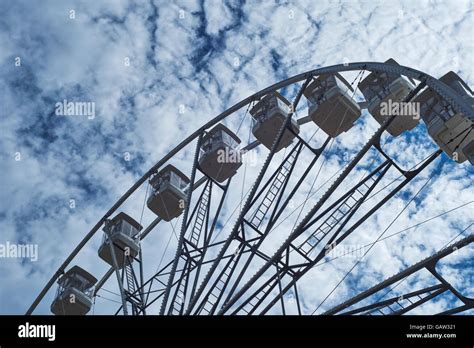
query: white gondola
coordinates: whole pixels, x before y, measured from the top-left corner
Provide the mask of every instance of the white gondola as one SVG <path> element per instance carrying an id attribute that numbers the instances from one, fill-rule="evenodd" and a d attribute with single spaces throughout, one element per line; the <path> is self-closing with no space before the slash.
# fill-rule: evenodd
<path id="1" fill-rule="evenodd" d="M 218 124 L 208 132 L 202 139 L 201 152 L 199 160 L 199 164 L 200 168 L 204 173 L 218 182 L 222 182 L 235 175 L 238 169 L 242 164 L 241 154 L 237 147 L 241 141 L 235 134 L 222 124 Z"/>
<path id="2" fill-rule="evenodd" d="M 140 224 L 128 215 L 120 211 L 110 222 L 109 228 L 118 268 L 122 268 L 132 262 L 134 257 L 136 257 L 139 251 L 139 244 L 137 239 L 137 235 L 142 228 Z M 109 244 L 109 239 L 105 231 L 106 227 L 104 227 L 104 237 L 98 253 L 100 258 L 112 266 L 114 266 L 113 257 Z"/>
<path id="3" fill-rule="evenodd" d="M 291 103 L 278 92 L 274 92 L 263 97 L 250 111 L 253 118 L 253 127 L 252 131 L 256 139 L 260 141 L 263 145 L 269 149 L 271 149 L 274 142 L 290 111 Z M 291 126 L 292 132 L 288 129 L 285 130 L 279 144 L 276 149 L 277 152 L 290 145 L 295 137 L 294 133 L 299 134 L 299 127 L 296 121 L 292 117 L 291 122 Z"/>
<path id="4" fill-rule="evenodd" d="M 308 85 L 304 92 L 304 94 L 309 103 L 309 115 L 315 124 L 323 130 L 327 134 L 334 138 L 340 134 L 349 130 L 362 113 L 359 106 L 346 89 L 353 91 L 352 87 L 339 73 L 332 75 L 321 75 Z"/>
<path id="5" fill-rule="evenodd" d="M 184 210 L 187 198 L 185 188 L 190 182 L 189 178 L 178 169 L 172 165 L 168 165 L 153 177 L 149 181 L 152 188 L 152 193 L 147 201 L 148 208 L 165 221 L 169 221 L 179 216 Z"/>
<path id="6" fill-rule="evenodd" d="M 401 75 L 382 72 L 371 72 L 359 85 L 360 90 L 364 96 L 367 102 L 367 108 L 369 112 L 379 124 L 383 124 L 387 118 L 391 116 L 391 112 L 392 106 L 397 106 L 395 117 L 386 130 L 393 136 L 397 136 L 416 127 L 419 122 L 419 115 L 413 114 L 409 104 L 402 104 L 404 99 L 414 88 L 413 84 Z M 395 65 L 399 65 L 395 60 L 389 59 L 384 63 Z"/>
<path id="7" fill-rule="evenodd" d="M 414 101 L 420 103 L 421 116 L 427 127 L 429 134 L 441 149 L 449 156 L 460 163 L 469 160 L 474 166 L 474 126 L 473 121 L 464 114 L 460 112 L 455 111 L 452 106 L 430 88 L 426 88 Z M 474 99 L 472 90 L 467 85 L 457 74 L 451 71 L 439 79 L 454 90 L 474 108 Z"/>
<path id="8" fill-rule="evenodd" d="M 56 315 L 84 315 L 88 313 L 92 305 L 92 298 L 95 284 L 97 279 L 79 266 L 74 266 L 70 269 L 58 279 L 58 289 L 54 300 L 51 306 L 51 312 Z"/>

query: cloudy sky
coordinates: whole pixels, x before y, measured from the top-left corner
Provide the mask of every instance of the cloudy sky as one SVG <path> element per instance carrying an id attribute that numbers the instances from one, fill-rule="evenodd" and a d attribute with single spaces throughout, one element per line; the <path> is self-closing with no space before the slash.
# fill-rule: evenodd
<path id="1" fill-rule="evenodd" d="M 38 244 L 38 260 L 1 258 L 0 313 L 17 314 L 24 312 L 57 268 L 90 229 L 134 182 L 183 139 L 219 113 L 246 97 L 278 81 L 311 69 L 346 62 L 369 61 L 383 62 L 389 58 L 437 77 L 451 70 L 457 72 L 470 86 L 474 86 L 474 0 L 418 1 L 182 1 L 41 1 L 0 1 L 0 106 L 1 127 L 0 146 L 1 166 L 0 243 Z M 424 258 L 453 240 L 473 233 L 474 169 L 469 163 L 457 164 L 443 155 L 407 189 L 388 204 L 387 208 L 372 218 L 361 233 L 351 236 L 350 245 L 364 245 L 373 242 L 386 228 L 392 234 L 455 208 L 452 212 L 377 244 L 341 287 L 327 300 L 325 309 Z M 324 192 L 323 183 L 334 175 L 344 163 L 341 159 L 354 155 L 378 127 L 365 113 L 351 131 L 336 141 L 314 186 L 312 176 L 296 200 L 296 207 L 310 193 L 321 189 L 302 210 L 301 215 L 316 203 L 318 195 Z M 301 282 L 304 312 L 310 314 L 354 264 L 357 258 L 347 257 L 312 270 Z M 396 139 L 386 138 L 388 152 L 407 169 L 437 149 L 427 136 L 424 124 L 412 132 Z M 174 255 L 176 245 L 171 224 L 160 225 L 142 246 L 147 260 L 146 273 L 152 274 L 160 263 L 160 255 L 169 241 L 168 255 Z M 472 287 L 472 250 L 456 254 L 444 269 L 453 284 L 467 291 Z M 223 214 L 230 216 L 243 191 L 248 189 L 265 157 L 265 150 L 257 149 L 257 161 L 248 165 L 245 178 L 241 172 L 234 182 L 242 183 L 226 205 Z M 108 268 L 96 255 L 101 239 L 98 233 L 75 261 L 99 278 Z M 63 100 L 95 103 L 95 116 L 57 116 L 54 106 Z M 122 209 L 139 220 L 145 193 L 143 186 Z M 96 300 L 97 312 L 105 311 L 117 301 L 116 285 L 111 282 L 105 287 L 112 292 Z M 177 156 L 173 163 L 189 175 L 193 149 L 192 145 Z M 441 311 L 453 302 L 452 298 L 444 298 L 419 310 L 425 313 Z M 284 226 L 267 247 L 274 250 L 293 224 Z M 35 313 L 48 313 L 54 287 Z M 413 195 L 423 187 L 423 193 L 389 226 Z M 243 110 L 225 123 L 235 130 L 244 114 Z M 302 134 L 312 134 L 317 127 L 311 123 L 302 127 Z M 430 282 L 422 276 L 399 287 Z M 245 125 L 238 134 L 245 145 L 249 140 Z M 145 208 L 143 226 L 153 220 L 154 215 Z M 298 113 L 301 118 L 307 112 L 305 100 Z M 288 98 L 294 97 L 295 88 L 283 91 Z M 315 145 L 324 140 L 319 132 L 313 140 Z M 360 177 L 366 168 L 359 168 L 355 175 Z M 223 227 L 220 238 L 225 238 L 226 231 Z"/>

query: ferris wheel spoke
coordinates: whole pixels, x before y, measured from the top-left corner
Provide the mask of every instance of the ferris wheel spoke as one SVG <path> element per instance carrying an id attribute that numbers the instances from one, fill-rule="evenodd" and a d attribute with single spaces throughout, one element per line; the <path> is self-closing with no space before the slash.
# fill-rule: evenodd
<path id="1" fill-rule="evenodd" d="M 191 314 L 265 314 L 271 311 L 302 314 L 308 304 L 298 291 L 301 278 L 324 259 L 328 250 L 342 244 L 350 236 L 357 238 L 369 219 L 380 216 L 386 203 L 399 193 L 443 152 L 461 162 L 472 159 L 474 113 L 466 98 L 471 91 L 460 77 L 451 72 L 438 79 L 416 70 L 398 65 L 392 58 L 384 63 L 360 62 L 315 69 L 276 83 L 239 102 L 199 128 L 156 163 L 114 204 L 65 260 L 28 309 L 30 315 L 56 280 L 60 283 L 54 306 L 61 315 L 74 310 L 59 295 L 67 289 L 62 282 L 76 274 L 86 276 L 88 290 L 92 285 L 91 297 L 102 297 L 100 292 L 104 285 L 117 284 L 122 302 L 116 313 L 139 315 L 155 313 L 174 315 Z M 395 137 L 415 127 L 419 122 L 417 118 L 383 117 L 379 109 L 390 98 L 402 103 L 421 103 L 421 116 L 439 149 L 408 170 L 398 156 L 391 156 L 395 141 L 386 141 L 381 145 L 382 134 Z M 341 311 L 337 314 L 404 314 L 450 292 L 465 304 L 440 312 L 444 314 L 462 313 L 473 306 L 433 269 L 427 266 L 439 283 L 416 290 L 404 290 L 403 303 L 395 297 L 356 304 Z M 99 281 L 77 265 L 66 272 L 66 268 L 96 233 L 111 221 L 117 224 L 117 235 L 131 237 L 126 243 L 139 246 L 131 255 L 127 254 L 127 245 L 115 240 L 107 244 L 111 254 L 117 253 L 115 262 L 100 249 L 99 256 L 110 265 Z M 360 147 L 345 149 L 344 136 L 336 140 L 337 136 L 350 130 L 361 115 L 364 109 L 382 126 Z M 232 151 L 228 155 L 238 154 L 237 162 L 216 163 L 214 141 L 219 135 Z M 168 242 L 164 241 L 159 255 L 146 249 L 145 238 L 157 230 L 170 232 Z M 119 209 L 134 209 L 138 189 L 146 189 L 144 205 L 135 214 L 141 218 L 139 223 Z M 265 157 L 258 171 L 250 172 L 241 158 L 252 155 Z M 185 159 L 188 153 L 194 156 L 191 168 L 182 172 L 171 163 Z M 337 160 L 338 171 L 328 168 L 340 149 L 349 153 L 352 159 Z M 308 114 L 301 117 L 297 115 L 304 107 L 297 107 L 303 95 L 307 100 Z M 124 229 L 118 222 L 123 218 L 139 233 Z M 239 146 L 241 130 L 248 131 L 248 138 Z M 171 175 L 177 175 L 182 181 L 172 188 Z M 387 184 L 387 178 L 397 172 L 399 178 Z M 296 93 L 294 103 L 289 103 L 287 94 Z M 316 175 L 308 192 L 309 176 Z M 145 203 L 154 215 L 144 214 Z M 293 210 L 295 200 L 303 201 Z M 313 133 L 308 124 L 318 127 Z M 235 126 L 236 134 L 226 127 Z M 160 185 L 168 179 L 166 189 Z M 157 269 L 149 274 L 150 266 Z M 153 189 L 147 198 L 150 184 Z M 141 228 L 143 217 L 147 223 Z M 228 221 L 234 224 L 226 229 Z M 327 171 L 334 174 L 328 179 Z"/>
<path id="2" fill-rule="evenodd" d="M 219 253 L 218 260 L 212 264 L 211 268 L 202 282 L 199 288 L 187 309 L 186 313 L 190 313 L 205 290 L 219 264 L 219 258 L 225 255 L 226 252 L 230 246 L 236 239 L 238 235 L 245 233 L 242 229 L 244 218 L 252 206 L 252 202 L 256 196 L 258 188 L 267 170 L 274 155 L 282 140 L 285 133 L 291 124 L 293 112 L 296 108 L 302 95 L 304 90 L 311 80 L 312 76 L 309 76 L 303 84 L 295 99 L 293 106 L 278 130 L 278 134 L 274 140 L 269 153 L 255 181 L 244 205 L 242 208 L 238 218 L 232 231 Z M 210 296 L 205 297 L 205 301 L 207 301 L 212 308 L 215 308 L 215 303 L 210 303 L 210 302 L 220 298 L 221 296 L 213 294 L 212 298 L 209 298 Z M 224 271 L 220 273 L 225 277 L 229 277 L 230 273 Z M 274 180 L 283 183 L 283 180 L 276 175 Z M 229 283 L 225 280 L 220 279 L 225 286 Z M 220 292 L 224 290 L 220 288 L 214 291 Z"/>
<path id="3" fill-rule="evenodd" d="M 292 242 L 301 235 L 302 231 L 308 223 L 313 215 L 318 211 L 349 174 L 356 166 L 364 156 L 375 144 L 379 144 L 381 135 L 394 120 L 395 116 L 393 116 L 386 119 L 383 124 L 374 134 L 344 170 L 318 202 L 310 211 L 306 216 L 293 231 L 287 239 L 277 251 L 270 261 L 264 264 L 260 270 L 255 275 L 224 305 L 219 313 L 224 313 L 250 288 L 256 280 L 264 274 L 272 264 L 282 257 L 283 252 L 287 249 Z M 426 85 L 422 82 L 404 98 L 404 102 L 408 102 L 412 100 L 421 89 Z"/>
<path id="4" fill-rule="evenodd" d="M 442 249 L 433 255 L 421 261 L 410 267 L 346 301 L 345 302 L 330 309 L 323 313 L 324 315 L 347 314 L 368 314 L 367 311 L 377 309 L 388 308 L 389 305 L 394 304 L 398 305 L 398 310 L 388 309 L 389 313 L 378 311 L 379 314 L 404 314 L 420 306 L 428 300 L 448 291 L 463 303 L 463 309 L 458 311 L 466 310 L 474 307 L 474 302 L 458 293 L 452 285 L 439 275 L 435 268 L 437 263 L 454 252 L 471 244 L 474 240 L 474 235 L 471 234 L 455 243 Z M 425 269 L 435 276 L 433 277 L 438 281 L 436 285 L 411 293 L 397 296 L 385 301 L 379 301 L 363 307 L 357 307 L 358 304 L 398 282 L 406 279 L 410 276 Z M 409 300 L 415 296 L 419 299 L 416 301 Z M 356 306 L 353 310 L 346 311 L 346 309 Z M 428 294 L 425 298 L 421 296 L 424 292 Z"/>

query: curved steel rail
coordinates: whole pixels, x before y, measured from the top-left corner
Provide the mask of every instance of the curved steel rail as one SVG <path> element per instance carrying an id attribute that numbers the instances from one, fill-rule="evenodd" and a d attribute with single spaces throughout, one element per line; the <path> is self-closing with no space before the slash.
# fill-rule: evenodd
<path id="1" fill-rule="evenodd" d="M 332 66 L 314 69 L 294 76 L 265 88 L 237 103 L 208 122 L 198 129 L 184 140 L 148 170 L 133 186 L 128 189 L 106 213 L 86 235 L 61 265 L 48 282 L 36 298 L 25 314 L 30 316 L 57 279 L 64 273 L 65 269 L 84 246 L 95 234 L 109 217 L 159 168 L 181 150 L 195 139 L 199 134 L 255 100 L 257 100 L 267 94 L 298 82 L 303 81 L 310 77 L 325 74 L 330 74 L 347 71 L 358 71 L 362 70 L 400 74 L 413 79 L 420 81 L 424 80 L 427 86 L 431 88 L 451 104 L 456 111 L 464 113 L 474 122 L 474 111 L 472 107 L 451 88 L 442 82 L 431 76 L 418 70 L 400 65 L 393 65 L 385 63 L 369 62 L 358 62 L 354 63 L 342 64 Z"/>

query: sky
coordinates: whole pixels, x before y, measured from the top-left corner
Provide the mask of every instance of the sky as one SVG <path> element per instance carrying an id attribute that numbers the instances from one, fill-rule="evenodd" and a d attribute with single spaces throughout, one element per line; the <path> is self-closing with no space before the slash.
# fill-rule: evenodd
<path id="1" fill-rule="evenodd" d="M 382 62 L 391 57 L 401 64 L 439 77 L 451 70 L 459 74 L 469 86 L 474 86 L 474 0 L 415 1 L 189 1 L 41 1 L 0 1 L 0 106 L 1 128 L 0 145 L 1 167 L 0 242 L 38 245 L 38 260 L 5 257 L 0 260 L 0 314 L 23 314 L 44 285 L 77 244 L 124 192 L 155 163 L 195 130 L 240 100 L 276 82 L 312 69 L 347 62 L 369 61 Z M 378 244 L 322 307 L 326 309 L 415 263 L 449 243 L 473 232 L 474 169 L 468 162 L 457 164 L 443 154 L 428 171 L 423 172 L 403 193 L 392 200 L 357 233 L 348 239 L 348 245 L 367 245 L 387 228 L 387 235 L 412 226 L 451 209 L 455 211 Z M 318 181 L 312 186 L 314 176 L 305 183 L 295 200 L 297 206 L 312 192 L 320 189 L 300 213 L 302 218 L 324 191 L 323 183 L 330 178 L 359 150 L 378 126 L 365 111 L 363 116 L 350 131 L 337 139 L 325 159 Z M 310 271 L 300 282 L 304 313 L 310 314 L 358 259 L 343 256 L 337 264 L 329 263 Z M 437 149 L 421 123 L 415 130 L 398 138 L 384 137 L 387 152 L 407 169 Z M 181 226 L 178 221 L 159 226 L 143 244 L 147 274 L 152 274 L 160 263 L 159 254 L 174 255 L 176 244 L 171 226 Z M 472 249 L 454 254 L 441 269 L 461 289 L 472 292 Z M 226 203 L 222 220 L 229 216 L 258 173 L 267 151 L 259 148 L 255 152 L 257 160 L 234 178 L 240 185 Z M 98 233 L 74 261 L 99 278 L 108 268 L 96 255 L 102 237 Z M 56 105 L 65 101 L 94 103 L 94 113 L 84 116 L 56 115 Z M 105 288 L 112 292 L 96 300 L 96 313 L 106 313 L 117 307 L 116 285 L 111 282 Z M 145 190 L 142 186 L 121 209 L 140 219 Z M 173 163 L 189 175 L 194 148 L 192 144 L 173 158 Z M 282 242 L 294 222 L 288 219 L 265 246 L 270 253 Z M 453 301 L 447 297 L 420 308 L 420 313 L 434 313 L 448 307 Z M 35 313 L 47 313 L 55 290 L 54 286 Z M 246 110 L 241 110 L 225 124 L 236 131 Z M 420 286 L 429 282 L 425 274 L 399 287 Z M 245 145 L 251 138 L 246 124 L 238 134 Z M 154 215 L 145 208 L 141 221 L 144 226 L 153 220 Z M 310 136 L 317 127 L 312 122 L 302 127 L 302 134 Z M 397 217 L 406 204 L 427 182 L 421 194 Z M 296 86 L 282 91 L 290 100 L 296 94 Z M 307 116 L 307 105 L 304 100 L 296 116 Z M 313 141 L 315 145 L 324 140 L 320 131 Z M 358 177 L 366 170 L 361 167 L 353 174 Z M 219 238 L 225 238 L 227 229 L 223 227 Z"/>

